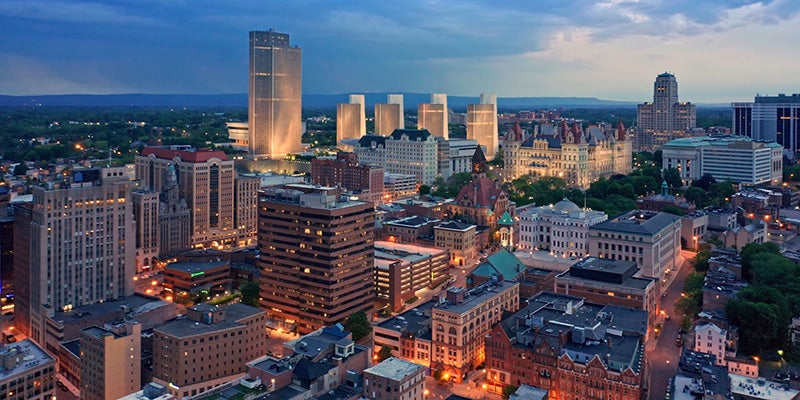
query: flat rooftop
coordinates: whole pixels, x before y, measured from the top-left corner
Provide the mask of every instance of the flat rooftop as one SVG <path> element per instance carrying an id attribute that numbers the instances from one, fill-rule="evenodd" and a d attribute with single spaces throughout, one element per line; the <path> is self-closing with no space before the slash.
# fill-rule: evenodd
<path id="1" fill-rule="evenodd" d="M 735 374 L 728 374 L 730 382 L 730 390 L 732 395 L 737 396 L 742 396 L 746 398 L 751 398 L 775 400 L 790 400 L 795 398 L 800 391 L 789 388 L 784 384 L 772 382 L 762 378 L 753 378 Z"/>
<path id="2" fill-rule="evenodd" d="M 436 309 L 458 314 L 462 314 L 479 305 L 489 299 L 499 295 L 503 291 L 520 284 L 516 282 L 506 281 L 499 281 L 493 284 L 491 281 L 466 291 L 463 303 L 457 304 L 446 303 L 440 304 L 434 307 Z"/>
<path id="3" fill-rule="evenodd" d="M 632 210 L 613 219 L 599 223 L 589 228 L 591 231 L 595 230 L 619 233 L 628 233 L 653 236 L 675 222 L 681 219 L 681 217 L 673 214 L 643 210 Z"/>
<path id="4" fill-rule="evenodd" d="M 154 330 L 165 334 L 171 336 L 180 338 L 206 334 L 240 327 L 245 325 L 236 321 L 264 312 L 257 308 L 248 306 L 240 303 L 236 303 L 226 307 L 226 313 L 225 320 L 208 324 L 191 320 L 187 318 L 179 319 L 174 320 L 154 329 Z"/>
<path id="5" fill-rule="evenodd" d="M 167 302 L 161 299 L 136 294 L 131 296 L 127 296 L 116 300 L 77 307 L 69 311 L 57 311 L 52 319 L 67 324 L 77 322 L 83 318 L 108 316 L 120 311 L 123 308 L 127 307 L 129 315 L 135 315 L 162 307 L 169 306 L 174 307 L 173 303 Z"/>
<path id="6" fill-rule="evenodd" d="M 384 329 L 400 332 L 407 330 L 414 332 L 418 337 L 420 332 L 430 331 L 430 326 L 431 312 L 437 301 L 432 300 L 421 304 L 414 308 L 381 322 L 377 326 Z"/>
<path id="7" fill-rule="evenodd" d="M 427 224 L 439 222 L 439 220 L 421 216 L 411 216 L 407 217 L 383 222 L 384 225 L 392 225 L 405 227 L 412 228 L 419 228 Z"/>
<path id="8" fill-rule="evenodd" d="M 175 270 L 191 274 L 196 273 L 202 273 L 216 268 L 223 267 L 231 264 L 226 261 L 210 261 L 208 262 L 176 262 L 168 264 L 165 268 L 165 270 L 168 269 Z"/>
<path id="9" fill-rule="evenodd" d="M 55 359 L 49 355 L 33 341 L 28 338 L 19 342 L 8 344 L 0 351 L 0 355 L 15 355 L 17 354 L 21 356 L 16 364 L 12 363 L 13 367 L 6 369 L 0 363 L 0 380 L 5 380 L 18 375 L 22 375 L 35 368 L 41 368 L 43 364 L 50 363 L 55 363 Z"/>
<path id="10" fill-rule="evenodd" d="M 395 357 L 391 357 L 372 367 L 365 369 L 363 373 L 369 373 L 396 381 L 400 382 L 407 377 L 416 373 L 425 367 L 421 365 Z"/>
<path id="11" fill-rule="evenodd" d="M 374 241 L 375 253 L 375 259 L 383 259 L 391 261 L 396 261 L 400 260 L 412 262 L 416 262 L 447 253 L 446 249 L 419 246 L 418 245 L 400 244 L 384 241 Z"/>

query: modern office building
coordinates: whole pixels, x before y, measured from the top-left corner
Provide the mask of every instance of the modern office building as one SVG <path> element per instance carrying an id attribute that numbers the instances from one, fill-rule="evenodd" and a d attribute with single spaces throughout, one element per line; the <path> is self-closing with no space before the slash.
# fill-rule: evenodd
<path id="1" fill-rule="evenodd" d="M 299 47 L 290 45 L 289 34 L 270 31 L 250 31 L 249 60 L 249 114 L 248 144 L 250 153 L 256 157 L 281 158 L 290 153 L 298 153 L 301 149 L 302 127 L 301 107 L 302 87 L 302 51 Z"/>
<path id="2" fill-rule="evenodd" d="M 375 241 L 375 291 L 378 301 L 388 303 L 390 310 L 395 311 L 403 308 L 406 300 L 413 298 L 420 289 L 434 287 L 447 279 L 449 275 L 448 262 L 448 253 L 446 249 L 426 247 L 382 241 Z"/>
<path id="3" fill-rule="evenodd" d="M 641 276 L 663 279 L 671 272 L 677 269 L 681 246 L 681 217 L 673 214 L 641 210 L 632 210 L 613 219 L 589 227 L 589 254 L 593 256 L 606 259 L 630 261 L 636 262 L 641 269 Z"/>
<path id="4" fill-rule="evenodd" d="M 374 107 L 375 128 L 374 131 L 376 135 L 387 136 L 397 129 L 405 129 L 404 100 L 402 94 L 387 94 L 387 104 L 376 103 Z"/>
<path id="5" fill-rule="evenodd" d="M 800 94 L 785 95 L 780 94 L 776 96 L 756 96 L 753 103 L 732 103 L 733 114 L 732 131 L 733 135 L 740 135 L 749 137 L 757 141 L 774 141 L 783 147 L 790 158 L 796 159 L 800 146 Z"/>
<path id="6" fill-rule="evenodd" d="M 54 399 L 56 394 L 56 360 L 30 339 L 25 340 L 3 346 L 0 350 L 0 359 L 4 363 L 0 372 L 0 385 L 6 400 L 17 400 L 38 399 L 47 400 Z"/>
<path id="7" fill-rule="evenodd" d="M 686 102 L 679 102 L 677 80 L 673 74 L 665 72 L 658 75 L 654 84 L 653 102 L 646 102 L 638 105 L 637 125 L 634 148 L 638 151 L 650 151 L 657 150 L 662 145 L 673 139 L 684 136 L 686 132 L 696 127 L 696 105 Z"/>
<path id="8" fill-rule="evenodd" d="M 608 219 L 608 215 L 602 212 L 580 207 L 566 198 L 553 205 L 541 206 L 531 205 L 516 209 L 516 213 L 519 218 L 519 239 L 517 243 L 520 249 L 525 251 L 542 250 L 549 250 L 552 255 L 560 257 L 582 257 L 588 253 L 588 240 L 590 227 Z"/>
<path id="9" fill-rule="evenodd" d="M 529 385 L 548 390 L 552 399 L 605 399 L 636 400 L 642 397 L 647 376 L 644 347 L 647 324 L 647 312 L 633 308 L 589 303 L 579 297 L 543 292 L 529 300 L 524 308 L 494 326 L 486 335 L 486 382 L 493 393 L 500 393 L 508 385 Z"/>
<path id="10" fill-rule="evenodd" d="M 94 400 L 116 399 L 136 392 L 141 389 L 141 325 L 134 322 L 125 322 L 101 327 L 95 326 L 83 329 L 80 341 L 80 379 L 81 399 Z"/>
<path id="11" fill-rule="evenodd" d="M 508 133 L 503 145 L 503 155 L 505 162 L 506 179 L 515 179 L 526 174 L 533 179 L 545 176 L 563 178 L 571 187 L 588 188 L 590 184 L 600 179 L 604 179 L 616 174 L 630 174 L 632 166 L 632 143 L 627 139 L 625 126 L 620 122 L 614 127 L 603 125 L 590 125 L 585 129 L 576 121 L 569 127 L 566 120 L 562 120 L 559 126 L 545 124 L 536 126 L 531 134 L 527 134 L 517 126 Z"/>
<path id="12" fill-rule="evenodd" d="M 257 243 L 258 207 L 258 198 L 257 194 L 261 187 L 261 178 L 240 174 L 236 174 L 234 181 L 234 226 L 236 234 L 236 239 L 237 247 L 252 247 Z"/>
<path id="13" fill-rule="evenodd" d="M 480 104 L 467 104 L 466 139 L 477 141 L 478 145 L 485 148 L 485 154 L 488 159 L 494 159 L 498 149 L 498 140 L 497 99 L 496 94 L 480 94 Z"/>
<path id="14" fill-rule="evenodd" d="M 363 394 L 365 398 L 372 400 L 393 400 L 397 399 L 408 400 L 423 400 L 425 396 L 425 367 L 421 365 L 398 358 L 391 357 L 378 364 L 363 371 L 364 385 Z"/>
<path id="15" fill-rule="evenodd" d="M 433 136 L 445 139 L 449 139 L 449 112 L 446 94 L 431 94 L 431 103 L 421 103 L 418 105 L 417 130 L 428 130 Z"/>
<path id="16" fill-rule="evenodd" d="M 265 190 L 259 194 L 259 233 L 261 280 L 261 305 L 273 320 L 304 333 L 339 322 L 355 312 L 372 310 L 374 300 L 374 245 L 374 206 L 370 203 L 349 200 L 335 188 L 308 185 L 294 184 Z"/>
<path id="17" fill-rule="evenodd" d="M 197 305 L 188 309 L 185 318 L 174 320 L 153 330 L 153 381 L 168 387 L 169 391 L 179 399 L 203 393 L 244 374 L 247 370 L 247 363 L 264 355 L 267 350 L 265 329 L 266 319 L 264 311 L 239 303 L 224 307 L 220 307 L 203 304 Z"/>
<path id="18" fill-rule="evenodd" d="M 75 170 L 64 180 L 33 188 L 33 203 L 15 204 L 15 282 L 21 283 L 16 288 L 15 312 L 17 328 L 39 343 L 44 343 L 45 333 L 44 318 L 58 311 L 109 300 L 133 294 L 133 276 L 135 272 L 135 232 L 131 194 L 131 182 L 125 177 L 104 177 L 102 169 Z"/>
<path id="19" fill-rule="evenodd" d="M 412 197 L 418 194 L 416 175 L 393 173 L 386 173 L 384 176 L 384 198 L 387 202 Z"/>
<path id="20" fill-rule="evenodd" d="M 747 186 L 768 185 L 776 185 L 782 182 L 782 173 L 783 149 L 780 144 L 773 142 L 755 141 L 747 136 L 703 136 L 677 139 L 670 141 L 663 145 L 662 152 L 663 166 L 664 170 L 673 168 L 678 170 L 685 185 L 689 185 L 706 174 L 712 175 L 716 181 L 723 181 L 727 180 Z"/>
<path id="21" fill-rule="evenodd" d="M 172 296 L 176 302 L 187 302 L 200 293 L 210 296 L 221 294 L 230 289 L 231 279 L 231 264 L 227 261 L 209 261 L 205 262 L 175 262 L 166 265 L 163 272 L 163 286 L 166 293 Z"/>
<path id="22" fill-rule="evenodd" d="M 249 185 L 237 185 L 235 181 L 237 177 L 233 162 L 223 151 L 202 149 L 197 150 L 187 146 L 164 146 L 160 147 L 145 147 L 136 158 L 136 175 L 145 187 L 157 192 L 162 192 L 175 185 L 179 188 L 178 195 L 183 197 L 190 212 L 191 231 L 191 246 L 197 248 L 205 248 L 230 249 L 244 247 L 254 242 L 254 228 L 253 211 L 255 204 L 252 200 L 245 204 L 237 203 L 237 199 L 242 201 L 256 197 L 257 184 Z M 243 231 L 237 230 L 236 221 L 240 221 Z M 236 189 L 242 190 L 237 197 Z M 240 212 L 246 215 L 234 215 Z"/>
<path id="23" fill-rule="evenodd" d="M 351 94 L 349 97 L 349 103 L 343 103 L 337 104 L 336 127 L 336 144 L 340 143 L 345 139 L 357 139 L 366 134 L 365 98 L 363 94 Z"/>
<path id="24" fill-rule="evenodd" d="M 149 268 L 158 257 L 159 253 L 159 193 L 146 189 L 132 189 L 133 210 L 136 230 L 136 271 L 140 272 L 145 268 Z"/>

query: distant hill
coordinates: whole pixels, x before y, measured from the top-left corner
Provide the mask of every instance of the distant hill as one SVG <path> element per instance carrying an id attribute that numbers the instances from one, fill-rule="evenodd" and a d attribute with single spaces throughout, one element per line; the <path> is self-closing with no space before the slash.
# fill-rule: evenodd
<path id="1" fill-rule="evenodd" d="M 248 94 L 214 94 L 206 95 L 184 94 L 121 94 L 99 95 L 72 94 L 66 95 L 17 96 L 0 95 L 0 106 L 82 106 L 115 107 L 135 106 L 146 107 L 248 107 Z M 498 101 L 498 109 L 553 108 L 557 107 L 582 108 L 634 107 L 638 102 L 607 100 L 590 97 L 500 97 Z M 303 108 L 335 108 L 336 104 L 348 102 L 348 94 L 304 94 L 303 99 Z M 430 102 L 430 94 L 420 93 L 404 93 L 404 108 L 413 110 L 420 103 Z M 458 111 L 464 111 L 467 104 L 474 104 L 479 101 L 479 97 L 459 96 L 448 96 L 448 106 Z M 366 106 L 369 110 L 377 103 L 385 102 L 387 93 L 365 93 Z M 706 107 L 729 107 L 729 104 L 700 104 Z"/>

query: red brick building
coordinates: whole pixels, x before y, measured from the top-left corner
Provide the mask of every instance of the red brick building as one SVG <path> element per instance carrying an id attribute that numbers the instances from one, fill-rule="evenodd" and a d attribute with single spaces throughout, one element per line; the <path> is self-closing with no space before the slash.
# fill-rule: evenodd
<path id="1" fill-rule="evenodd" d="M 545 292 L 529 300 L 528 306 L 496 325 L 486 337 L 486 381 L 492 391 L 500 393 L 505 386 L 525 384 L 549 390 L 549 399 L 600 399 L 637 400 L 641 398 L 644 372 L 644 335 L 646 331 L 647 312 L 618 306 L 605 306 L 583 302 L 582 298 Z"/>
<path id="2" fill-rule="evenodd" d="M 368 191 L 368 197 L 371 202 L 376 205 L 381 203 L 384 192 L 384 168 L 379 166 L 359 164 L 355 153 L 338 152 L 336 159 L 314 159 L 311 163 L 311 181 L 313 185 L 318 185 L 344 188 L 349 191 L 359 192 Z"/>

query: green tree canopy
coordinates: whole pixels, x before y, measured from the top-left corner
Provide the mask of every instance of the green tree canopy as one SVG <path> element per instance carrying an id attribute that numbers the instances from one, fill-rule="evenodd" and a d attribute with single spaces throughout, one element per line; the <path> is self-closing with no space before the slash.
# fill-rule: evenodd
<path id="1" fill-rule="evenodd" d="M 244 304 L 249 305 L 255 307 L 259 307 L 260 288 L 257 282 L 251 281 L 245 281 L 240 285 L 239 289 L 242 296 L 240 301 Z"/>
<path id="2" fill-rule="evenodd" d="M 371 333 L 372 327 L 364 311 L 358 311 L 347 318 L 343 325 L 347 330 L 351 332 L 353 336 L 353 340 L 357 341 Z"/>

